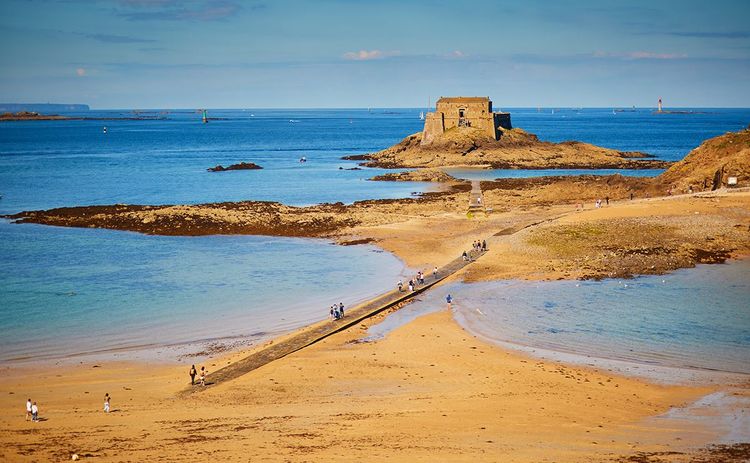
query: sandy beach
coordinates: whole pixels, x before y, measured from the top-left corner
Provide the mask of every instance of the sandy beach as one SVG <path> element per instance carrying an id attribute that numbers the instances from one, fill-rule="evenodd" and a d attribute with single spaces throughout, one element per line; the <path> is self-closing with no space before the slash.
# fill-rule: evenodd
<path id="1" fill-rule="evenodd" d="M 447 309 L 400 328 L 380 342 L 356 343 L 364 328 L 348 331 L 225 384 L 182 398 L 176 394 L 186 386 L 187 366 L 163 366 L 120 363 L 6 371 L 2 397 L 3 457 L 6 461 L 64 461 L 73 453 L 98 461 L 188 461 L 200 458 L 245 461 L 249 455 L 253 461 L 433 461 L 436 456 L 445 461 L 540 461 L 551 458 L 568 461 L 605 461 L 635 452 L 680 452 L 711 443 L 716 431 L 668 422 L 662 427 L 645 424 L 644 420 L 712 393 L 716 388 L 656 385 L 584 368 L 545 362 L 483 344 L 454 325 Z M 33 396 L 41 405 L 42 422 L 33 423 L 22 420 L 25 395 Z M 112 413 L 104 415 L 100 403 L 106 391 L 113 397 Z M 237 357 L 217 359 L 207 366 L 211 370 Z"/>
<path id="2" fill-rule="evenodd" d="M 386 315 L 381 315 L 226 383 L 186 396 L 181 393 L 188 384 L 188 360 L 167 364 L 84 361 L 77 364 L 2 367 L 6 380 L 1 387 L 2 458 L 7 461 L 65 461 L 74 453 L 95 461 L 188 461 L 197 458 L 230 461 L 363 461 L 434 461 L 436 455 L 443 461 L 655 461 L 644 455 L 659 455 L 660 461 L 690 461 L 727 431 L 696 420 L 657 420 L 653 418 L 719 391 L 745 399 L 750 394 L 747 379 L 707 384 L 666 385 L 620 376 L 612 372 L 542 360 L 481 342 L 459 327 L 447 309 L 415 320 L 378 341 L 362 343 L 366 328 Z M 691 196 L 615 202 L 606 207 L 578 212 L 567 206 L 534 209 L 519 214 L 507 213 L 467 220 L 465 214 L 449 213 L 359 229 L 356 235 L 370 237 L 413 267 L 446 264 L 477 238 L 488 238 L 490 252 L 453 277 L 470 281 L 503 278 L 578 278 L 612 272 L 611 262 L 598 255 L 598 245 L 624 237 L 618 228 L 585 246 L 576 240 L 570 252 L 564 239 L 552 241 L 538 237 L 567 235 L 559 230 L 605 223 L 617 227 L 656 222 L 675 225 L 656 229 L 650 238 L 666 243 L 664 230 L 681 230 L 679 249 L 689 249 L 690 236 L 712 233 L 735 249 L 746 249 L 750 192 L 716 193 L 707 198 Z M 26 395 L 40 403 L 41 423 L 24 422 L 23 411 Z M 216 356 L 205 363 L 210 373 L 251 353 L 235 352 L 226 357 Z M 113 412 L 106 416 L 101 409 L 105 392 L 111 394 Z M 696 215 L 702 219 L 700 230 L 683 226 Z M 580 259 L 593 262 L 582 268 Z"/>

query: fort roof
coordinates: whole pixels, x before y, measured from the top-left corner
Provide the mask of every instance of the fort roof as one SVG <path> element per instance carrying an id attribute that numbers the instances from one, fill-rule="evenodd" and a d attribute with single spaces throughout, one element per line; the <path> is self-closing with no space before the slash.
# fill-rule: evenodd
<path id="1" fill-rule="evenodd" d="M 485 103 L 489 101 L 489 97 L 466 97 L 461 96 L 457 97 L 441 97 L 438 101 L 438 103 L 442 102 L 449 103 Z"/>

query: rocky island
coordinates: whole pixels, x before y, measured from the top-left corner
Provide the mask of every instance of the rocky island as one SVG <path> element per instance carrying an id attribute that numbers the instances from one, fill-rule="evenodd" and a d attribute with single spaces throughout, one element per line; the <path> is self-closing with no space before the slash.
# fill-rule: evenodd
<path id="1" fill-rule="evenodd" d="M 258 170 L 263 168 L 255 163 L 249 162 L 239 162 L 241 163 L 233 164 L 227 167 L 223 167 L 221 164 L 211 168 L 206 169 L 211 172 L 220 172 L 236 170 Z"/>
<path id="2" fill-rule="evenodd" d="M 490 98 L 464 97 L 438 99 L 435 112 L 427 114 L 424 130 L 407 137 L 397 144 L 382 151 L 362 156 L 345 158 L 351 160 L 364 160 L 364 166 L 386 168 L 411 168 L 467 166 L 506 169 L 660 169 L 670 166 L 669 162 L 651 159 L 651 155 L 638 152 L 624 152 L 575 141 L 556 143 L 540 141 L 537 136 L 519 128 L 513 128 L 510 121 L 510 114 L 493 112 Z"/>

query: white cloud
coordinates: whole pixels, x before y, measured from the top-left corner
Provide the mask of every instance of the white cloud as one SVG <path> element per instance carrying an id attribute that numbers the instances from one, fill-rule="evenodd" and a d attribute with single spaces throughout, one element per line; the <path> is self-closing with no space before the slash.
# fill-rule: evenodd
<path id="1" fill-rule="evenodd" d="M 351 52 L 347 52 L 343 54 L 343 58 L 347 60 L 351 60 L 362 61 L 380 59 L 391 56 L 399 55 L 399 51 L 382 51 L 377 49 L 375 50 L 362 50 Z"/>

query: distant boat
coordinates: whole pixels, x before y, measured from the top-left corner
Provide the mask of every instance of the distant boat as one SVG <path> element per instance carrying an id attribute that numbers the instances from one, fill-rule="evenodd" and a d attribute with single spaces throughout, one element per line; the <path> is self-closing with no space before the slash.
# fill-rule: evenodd
<path id="1" fill-rule="evenodd" d="M 103 128 L 103 134 L 107 134 L 107 128 L 105 125 Z"/>
<path id="2" fill-rule="evenodd" d="M 421 119 L 419 120 L 424 120 L 425 118 L 424 112 L 420 112 L 419 118 Z"/>
<path id="3" fill-rule="evenodd" d="M 301 121 L 297 120 L 291 119 L 290 118 L 289 123 L 298 123 Z"/>

